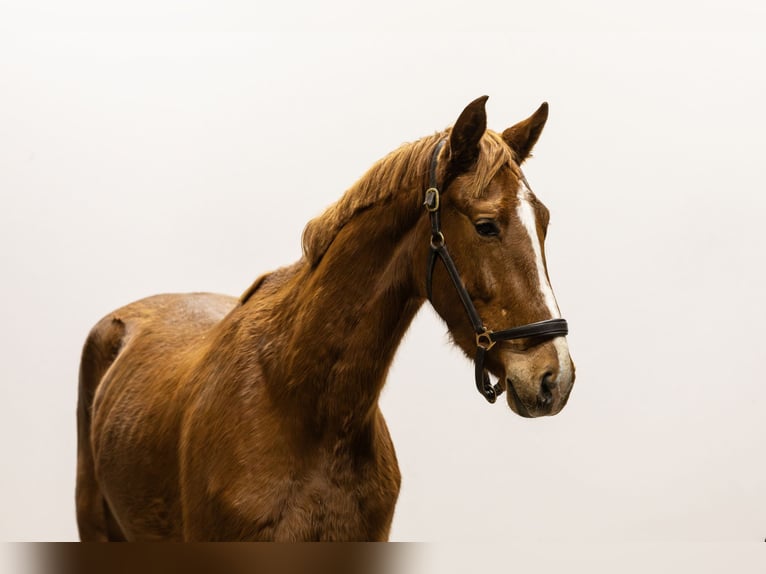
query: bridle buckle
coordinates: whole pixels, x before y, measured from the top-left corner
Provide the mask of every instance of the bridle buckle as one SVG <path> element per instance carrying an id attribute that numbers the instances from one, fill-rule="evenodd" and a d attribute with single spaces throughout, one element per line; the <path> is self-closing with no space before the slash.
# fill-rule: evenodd
<path id="1" fill-rule="evenodd" d="M 440 195 L 438 189 L 433 186 L 426 190 L 425 195 L 425 200 L 424 204 L 428 212 L 437 212 L 440 207 Z"/>
<path id="2" fill-rule="evenodd" d="M 485 328 L 483 332 L 476 334 L 476 346 L 488 351 L 497 343 L 492 337 L 492 331 Z"/>

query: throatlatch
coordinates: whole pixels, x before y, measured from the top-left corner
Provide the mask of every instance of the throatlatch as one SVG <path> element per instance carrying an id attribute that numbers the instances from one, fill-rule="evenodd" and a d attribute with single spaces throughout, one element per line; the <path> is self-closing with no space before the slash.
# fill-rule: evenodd
<path id="1" fill-rule="evenodd" d="M 436 175 L 439 155 L 447 140 L 443 139 L 437 143 L 432 156 L 429 173 L 429 186 L 425 193 L 425 208 L 429 214 L 431 229 L 430 250 L 427 268 L 426 285 L 428 298 L 432 301 L 432 277 L 437 257 L 443 262 L 450 278 L 468 315 L 476 335 L 475 376 L 477 390 L 483 395 L 488 402 L 494 403 L 503 390 L 501 383 L 492 384 L 488 373 L 484 367 L 487 352 L 499 341 L 527 338 L 551 338 L 568 335 L 568 324 L 564 318 L 555 318 L 499 331 L 491 331 L 485 327 L 447 248 L 440 221 L 440 193 L 437 186 Z"/>

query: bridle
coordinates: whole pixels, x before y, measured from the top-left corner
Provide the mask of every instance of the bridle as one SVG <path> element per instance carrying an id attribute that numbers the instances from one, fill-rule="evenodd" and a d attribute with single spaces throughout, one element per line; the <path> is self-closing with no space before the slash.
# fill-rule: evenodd
<path id="1" fill-rule="evenodd" d="M 440 221 L 440 193 L 437 186 L 436 175 L 439 154 L 446 142 L 443 138 L 435 147 L 431 160 L 429 186 L 425 193 L 425 206 L 430 218 L 431 229 L 430 250 L 426 278 L 427 297 L 432 301 L 432 277 L 437 256 L 442 260 L 470 320 L 476 335 L 475 376 L 477 390 L 483 395 L 488 402 L 493 403 L 504 390 L 499 382 L 493 386 L 484 365 L 487 352 L 499 341 L 529 338 L 551 338 L 568 335 L 567 321 L 562 318 L 555 318 L 498 331 L 493 331 L 485 327 L 447 248 Z M 444 185 L 446 191 L 448 183 Z"/>

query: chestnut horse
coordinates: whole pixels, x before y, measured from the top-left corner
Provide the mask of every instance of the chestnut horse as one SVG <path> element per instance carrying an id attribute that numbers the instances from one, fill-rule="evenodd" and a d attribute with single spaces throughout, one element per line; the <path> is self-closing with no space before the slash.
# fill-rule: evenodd
<path id="1" fill-rule="evenodd" d="M 558 414 L 567 401 L 575 376 L 561 317 L 548 279 L 543 244 L 550 213 L 531 191 L 519 167 L 529 155 L 548 117 L 545 103 L 532 116 L 499 134 L 486 129 L 485 96 L 468 105 L 452 128 L 403 146 L 375 164 L 339 201 L 305 227 L 302 258 L 292 265 L 261 276 L 240 298 L 204 293 L 160 295 L 137 301 L 108 314 L 91 331 L 84 346 L 80 371 L 78 414 L 77 518 L 81 540 L 192 541 L 215 540 L 309 541 L 313 540 L 386 541 L 401 483 L 395 451 L 377 402 L 396 349 L 419 308 L 428 299 L 446 323 L 456 345 L 477 358 L 477 384 L 489 400 L 506 389 L 509 409 L 526 417 Z M 499 378 L 493 388 L 486 371 Z"/>

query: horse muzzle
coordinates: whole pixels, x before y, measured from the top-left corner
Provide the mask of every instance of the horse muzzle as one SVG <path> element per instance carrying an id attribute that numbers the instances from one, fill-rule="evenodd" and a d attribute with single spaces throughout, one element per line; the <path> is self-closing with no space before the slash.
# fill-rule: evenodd
<path id="1" fill-rule="evenodd" d="M 533 375 L 521 376 L 512 369 L 507 370 L 505 380 L 506 400 L 512 411 L 525 418 L 557 415 L 567 403 L 575 381 L 575 369 L 571 360 L 567 355 L 565 366 L 557 368 L 547 368 Z"/>

